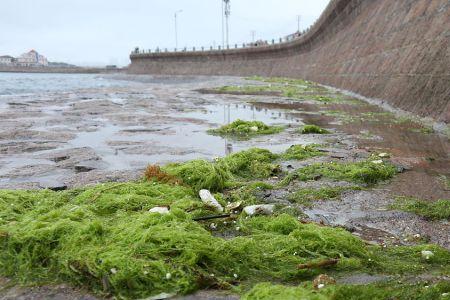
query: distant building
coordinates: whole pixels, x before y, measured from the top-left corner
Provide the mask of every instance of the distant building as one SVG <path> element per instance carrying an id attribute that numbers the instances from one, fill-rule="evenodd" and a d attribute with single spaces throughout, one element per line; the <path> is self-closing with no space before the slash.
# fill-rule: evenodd
<path id="1" fill-rule="evenodd" d="M 40 54 L 36 51 L 32 50 L 28 52 L 23 54 L 17 58 L 17 64 L 21 66 L 48 66 L 48 62 L 46 57 Z"/>
<path id="2" fill-rule="evenodd" d="M 14 57 L 7 55 L 3 56 L 0 56 L 0 65 L 12 65 L 14 63 L 15 59 Z"/>

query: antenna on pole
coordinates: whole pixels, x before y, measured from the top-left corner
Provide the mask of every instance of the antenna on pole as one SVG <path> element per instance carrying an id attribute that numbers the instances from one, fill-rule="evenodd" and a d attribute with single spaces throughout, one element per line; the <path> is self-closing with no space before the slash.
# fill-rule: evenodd
<path id="1" fill-rule="evenodd" d="M 231 0 L 223 0 L 224 7 L 224 11 L 226 27 L 226 44 L 228 47 L 229 43 L 229 18 L 231 14 L 230 1 Z"/>

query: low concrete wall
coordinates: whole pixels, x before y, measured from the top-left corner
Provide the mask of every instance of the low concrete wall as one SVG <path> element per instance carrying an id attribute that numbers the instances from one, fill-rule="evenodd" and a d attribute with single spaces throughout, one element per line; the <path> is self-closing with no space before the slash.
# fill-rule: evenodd
<path id="1" fill-rule="evenodd" d="M 252 48 L 221 51 L 210 51 L 140 54 L 132 54 L 129 72 L 137 74 L 196 75 L 239 75 L 286 76 L 306 79 L 355 92 L 371 98 L 382 99 L 399 108 L 450 123 L 450 0 L 333 0 L 315 25 L 302 38 L 286 43 Z"/>
<path id="2" fill-rule="evenodd" d="M 94 68 L 86 68 L 82 67 L 76 68 L 68 68 L 46 67 L 30 67 L 12 66 L 0 65 L 0 72 L 19 73 L 57 73 L 80 74 L 87 74 L 110 73 L 123 73 L 127 71 L 126 69 L 116 69 Z"/>

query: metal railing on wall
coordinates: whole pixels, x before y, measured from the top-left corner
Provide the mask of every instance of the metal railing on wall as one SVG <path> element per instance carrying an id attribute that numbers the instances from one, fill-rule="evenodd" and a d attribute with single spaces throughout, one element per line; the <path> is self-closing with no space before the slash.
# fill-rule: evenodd
<path id="1" fill-rule="evenodd" d="M 220 46 L 209 46 L 207 47 L 203 46 L 199 47 L 169 48 L 163 48 L 157 47 L 153 49 L 145 49 L 135 48 L 131 54 L 140 54 L 163 53 L 174 53 L 193 52 L 216 51 L 223 51 L 235 49 L 242 49 L 262 47 L 267 46 L 286 43 L 292 42 L 302 36 L 306 31 L 302 32 L 293 34 L 282 38 L 269 40 L 260 40 L 253 43 L 247 43 L 228 45 L 224 47 Z"/>

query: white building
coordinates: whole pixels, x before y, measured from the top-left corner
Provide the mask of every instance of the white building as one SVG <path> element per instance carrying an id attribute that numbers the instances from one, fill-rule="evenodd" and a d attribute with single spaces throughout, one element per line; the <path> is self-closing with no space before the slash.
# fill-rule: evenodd
<path id="1" fill-rule="evenodd" d="M 4 56 L 0 56 L 0 65 L 12 65 L 15 59 L 11 56 L 6 55 Z"/>
<path id="2" fill-rule="evenodd" d="M 32 50 L 28 52 L 23 54 L 19 57 L 18 56 L 17 61 L 18 65 L 23 66 L 48 66 L 48 62 L 46 57 L 40 54 L 36 51 Z"/>

